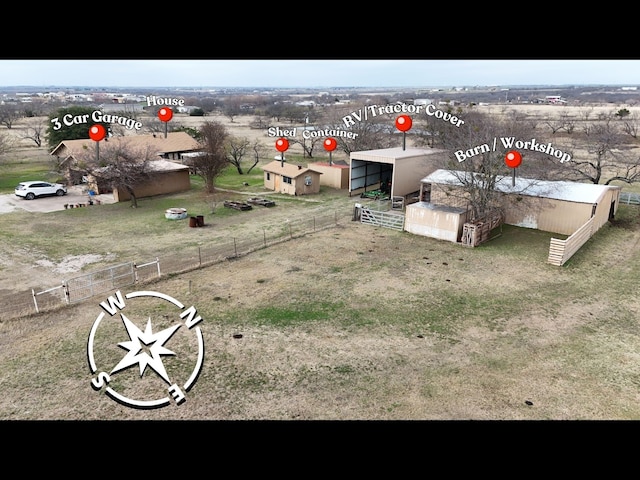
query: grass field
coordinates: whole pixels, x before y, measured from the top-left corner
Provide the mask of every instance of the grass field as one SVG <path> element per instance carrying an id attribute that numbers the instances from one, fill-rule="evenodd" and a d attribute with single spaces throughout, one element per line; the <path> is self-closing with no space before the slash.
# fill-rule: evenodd
<path id="1" fill-rule="evenodd" d="M 636 288 L 640 262 L 637 252 L 639 220 L 637 210 L 622 207 L 619 223 L 602 229 L 563 269 L 545 264 L 548 234 L 506 226 L 502 236 L 478 248 L 470 248 L 353 222 L 287 242 L 229 262 L 167 278 L 141 288 L 168 294 L 198 308 L 206 351 L 201 374 L 186 403 L 154 410 L 139 410 L 124 406 L 89 387 L 92 376 L 87 366 L 87 337 L 100 309 L 101 298 L 47 314 L 0 323 L 0 364 L 4 394 L 0 404 L 1 419 L 177 419 L 208 420 L 265 419 L 273 420 L 432 419 L 591 420 L 640 418 L 638 396 L 640 339 L 637 320 L 640 309 Z M 136 370 L 120 373 L 110 386 L 130 398 L 155 399 L 165 391 L 155 374 L 147 370 L 142 382 Z M 128 339 L 117 316 L 105 321 L 95 341 L 99 365 L 114 365 L 124 352 L 115 345 Z M 190 371 L 185 359 L 194 354 L 194 344 L 186 334 L 171 339 L 170 347 L 179 355 L 165 358 L 168 372 L 176 379 Z M 136 304 L 132 319 L 142 327 L 148 317 L 160 322 L 155 328 L 166 328 L 172 324 L 171 309 L 152 301 Z"/>

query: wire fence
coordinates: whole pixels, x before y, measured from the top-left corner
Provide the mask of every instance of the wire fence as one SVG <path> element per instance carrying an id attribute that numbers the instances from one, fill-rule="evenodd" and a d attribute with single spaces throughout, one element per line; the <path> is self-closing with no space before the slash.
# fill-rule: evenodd
<path id="1" fill-rule="evenodd" d="M 181 249 L 180 253 L 148 259 L 143 262 L 128 262 L 63 280 L 59 285 L 37 291 L 33 289 L 29 291 L 0 296 L 0 320 L 5 320 L 23 317 L 62 308 L 123 287 L 152 281 L 167 275 L 178 274 L 213 265 L 248 254 L 252 252 L 312 233 L 352 221 L 352 212 L 341 213 L 337 212 L 289 221 L 275 232 L 268 233 L 264 228 L 261 234 L 248 235 L 243 238 L 233 237 L 220 243 L 188 249 Z"/>

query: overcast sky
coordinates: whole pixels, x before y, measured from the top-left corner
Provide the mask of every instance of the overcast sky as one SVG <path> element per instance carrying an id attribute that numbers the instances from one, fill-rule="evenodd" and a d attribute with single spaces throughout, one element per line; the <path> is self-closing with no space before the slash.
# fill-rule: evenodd
<path id="1" fill-rule="evenodd" d="M 265 87 L 269 88 L 304 87 L 316 88 L 329 87 L 420 87 L 443 86 L 530 85 L 640 85 L 640 60 L 465 60 L 461 59 L 413 60 L 380 59 L 372 60 L 313 60 L 309 59 L 263 60 L 197 60 L 150 59 L 138 60 L 26 60 L 0 59 L 0 87 L 14 86 L 169 87 Z"/>

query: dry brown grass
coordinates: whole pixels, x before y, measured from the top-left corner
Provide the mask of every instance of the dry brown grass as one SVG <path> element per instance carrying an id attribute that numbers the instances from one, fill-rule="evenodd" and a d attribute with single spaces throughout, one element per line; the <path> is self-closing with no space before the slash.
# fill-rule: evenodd
<path id="1" fill-rule="evenodd" d="M 351 222 L 237 259 L 141 287 L 168 294 L 199 310 L 206 353 L 202 374 L 184 404 L 155 410 L 137 410 L 119 404 L 91 388 L 86 352 L 89 329 L 99 313 L 101 298 L 52 313 L 0 323 L 3 398 L 0 402 L 0 419 L 186 419 L 203 420 L 262 419 L 334 419 L 634 419 L 640 416 L 637 387 L 640 371 L 637 321 L 640 303 L 631 286 L 639 271 L 638 228 L 607 227 L 567 268 L 552 267 L 543 261 L 546 244 L 525 254 L 496 243 L 474 249 Z M 155 398 L 167 394 L 162 382 L 149 370 L 140 382 L 135 368 L 117 377 L 116 386 L 132 398 Z M 115 343 L 128 339 L 117 315 L 107 322 L 96 348 L 104 369 L 119 359 Z M 142 330 L 149 316 L 165 328 L 172 323 L 169 311 L 150 304 L 129 314 Z M 177 352 L 187 356 L 193 353 L 183 337 L 169 343 Z M 185 356 L 166 361 L 176 376 L 185 366 Z"/>

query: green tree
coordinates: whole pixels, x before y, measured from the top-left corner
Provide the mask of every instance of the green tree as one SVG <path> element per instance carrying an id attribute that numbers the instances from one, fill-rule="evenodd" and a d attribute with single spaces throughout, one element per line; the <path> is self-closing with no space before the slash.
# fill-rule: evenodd
<path id="1" fill-rule="evenodd" d="M 82 139 L 89 139 L 89 130 L 92 125 L 99 123 L 104 127 L 106 131 L 109 131 L 110 124 L 102 122 L 96 122 L 92 121 L 92 114 L 96 109 L 92 107 L 78 106 L 71 106 L 58 109 L 49 115 L 49 123 L 46 130 L 47 144 L 51 150 L 65 140 Z"/>
<path id="2" fill-rule="evenodd" d="M 626 108 L 624 108 L 619 110 L 618 111 L 618 112 L 614 114 L 618 117 L 621 118 L 622 118 L 626 117 L 630 115 L 630 111 Z"/>
<path id="3" fill-rule="evenodd" d="M 179 127 L 174 130 L 174 131 L 178 132 L 183 131 L 181 132 L 185 132 L 188 134 L 196 140 L 200 140 L 201 135 L 200 131 L 197 128 L 184 126 L 179 126 Z"/>

